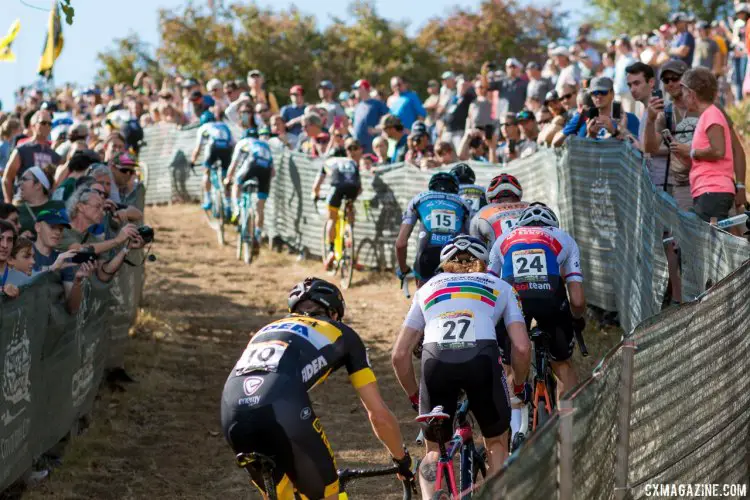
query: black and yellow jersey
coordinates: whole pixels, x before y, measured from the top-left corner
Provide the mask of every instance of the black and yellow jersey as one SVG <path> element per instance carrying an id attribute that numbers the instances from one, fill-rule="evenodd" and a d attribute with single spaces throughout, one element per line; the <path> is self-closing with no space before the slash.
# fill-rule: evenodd
<path id="1" fill-rule="evenodd" d="M 244 376 L 254 372 L 276 372 L 299 378 L 308 391 L 323 381 L 334 371 L 345 365 L 352 385 L 357 389 L 377 380 L 370 366 L 365 346 L 357 333 L 351 328 L 343 323 L 325 318 L 304 316 L 295 314 L 267 325 L 254 335 L 232 371 L 232 376 Z"/>

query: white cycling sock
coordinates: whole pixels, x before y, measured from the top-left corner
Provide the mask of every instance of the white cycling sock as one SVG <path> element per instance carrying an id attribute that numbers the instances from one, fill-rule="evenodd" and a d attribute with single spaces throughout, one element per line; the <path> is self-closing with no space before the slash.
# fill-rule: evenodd
<path id="1" fill-rule="evenodd" d="M 511 415 L 511 420 L 510 424 L 512 435 L 511 437 L 515 436 L 515 434 L 519 431 L 521 427 L 522 419 L 521 409 L 512 408 Z"/>

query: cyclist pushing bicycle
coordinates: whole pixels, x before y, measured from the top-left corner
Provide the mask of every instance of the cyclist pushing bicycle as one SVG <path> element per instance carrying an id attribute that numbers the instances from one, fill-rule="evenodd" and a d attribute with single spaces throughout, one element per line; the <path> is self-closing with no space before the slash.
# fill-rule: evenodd
<path id="1" fill-rule="evenodd" d="M 331 188 L 327 199 L 328 207 L 328 217 L 326 224 L 329 245 L 328 252 L 324 265 L 327 270 L 331 268 L 336 258 L 334 244 L 336 237 L 336 222 L 338 218 L 338 212 L 345 198 L 352 205 L 362 190 L 360 173 L 358 162 L 353 159 L 353 154 L 361 150 L 361 145 L 355 139 L 347 139 L 345 146 L 347 158 L 331 158 L 325 161 L 312 187 L 312 200 L 319 200 L 320 189 L 326 177 L 330 175 L 331 179 L 330 184 Z M 349 212 L 349 223 L 354 225 L 354 211 Z"/>
<path id="2" fill-rule="evenodd" d="M 496 276 L 486 273 L 488 250 L 482 241 L 464 234 L 449 240 L 441 250 L 439 263 L 443 272 L 432 278 L 417 291 L 393 349 L 392 361 L 397 378 L 414 406 L 424 415 L 440 404 L 450 417 L 442 421 L 440 431 L 436 434 L 433 427 L 427 427 L 425 434 L 426 454 L 420 465 L 420 483 L 423 498 L 433 498 L 436 463 L 438 456 L 438 435 L 445 441 L 452 433 L 451 424 L 457 408 L 457 400 L 462 390 L 466 393 L 470 408 L 481 430 L 487 451 L 490 471 L 498 470 L 508 456 L 508 431 L 510 419 L 510 403 L 495 330 L 496 324 L 501 321 L 507 329 L 512 345 L 514 369 L 524 381 L 530 365 L 530 343 L 519 300 L 512 287 Z M 424 333 L 424 344 L 421 362 L 421 380 L 418 386 L 410 356 Z M 523 384 L 513 392 L 525 392 Z"/>
<path id="3" fill-rule="evenodd" d="M 513 286 L 521 299 L 527 329 L 535 318 L 538 327 L 550 336 L 549 354 L 553 371 L 559 380 L 557 397 L 577 384 L 577 376 L 571 360 L 576 332 L 580 334 L 585 327 L 585 314 L 586 305 L 578 246 L 573 238 L 559 227 L 558 219 L 552 210 L 542 203 L 534 202 L 522 213 L 515 228 L 511 232 L 503 234 L 495 241 L 490 253 L 489 270 Z M 513 376 L 515 381 L 527 380 L 514 370 Z M 512 364 L 512 354 L 509 361 L 506 354 L 504 364 Z M 501 330 L 498 338 L 502 340 L 507 338 Z"/>
<path id="4" fill-rule="evenodd" d="M 309 499 L 338 499 L 339 484 L 334 455 L 320 421 L 313 410 L 308 391 L 325 381 L 332 372 L 344 367 L 366 410 L 374 432 L 391 454 L 401 479 L 412 479 L 411 458 L 404 446 L 398 423 L 382 398 L 362 340 L 353 329 L 341 322 L 345 313 L 345 303 L 339 288 L 319 278 L 308 278 L 291 289 L 288 301 L 290 315 L 266 326 L 256 333 L 230 373 L 223 390 L 221 416 L 225 437 L 236 453 L 259 453 L 273 461 L 273 480 L 278 500 L 292 500 L 296 492 Z M 263 478 L 251 473 L 254 484 L 265 494 Z"/>

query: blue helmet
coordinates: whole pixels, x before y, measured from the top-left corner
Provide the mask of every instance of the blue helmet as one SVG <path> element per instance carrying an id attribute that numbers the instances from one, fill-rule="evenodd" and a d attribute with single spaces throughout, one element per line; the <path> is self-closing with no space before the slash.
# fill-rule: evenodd
<path id="1" fill-rule="evenodd" d="M 216 118 L 214 114 L 207 110 L 201 114 L 200 119 L 200 124 L 202 125 L 208 123 L 215 122 Z"/>

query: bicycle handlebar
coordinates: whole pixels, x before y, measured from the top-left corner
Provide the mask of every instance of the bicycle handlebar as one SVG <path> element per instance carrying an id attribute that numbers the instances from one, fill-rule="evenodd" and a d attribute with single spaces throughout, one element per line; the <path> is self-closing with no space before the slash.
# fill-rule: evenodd
<path id="1" fill-rule="evenodd" d="M 365 469 L 343 469 L 338 471 L 339 480 L 341 484 L 342 489 L 344 489 L 347 483 L 352 480 L 362 478 L 385 476 L 398 473 L 398 466 L 393 465 L 389 467 Z M 413 491 L 416 492 L 416 483 L 412 480 L 402 480 L 403 492 L 403 500 L 411 500 Z"/>

